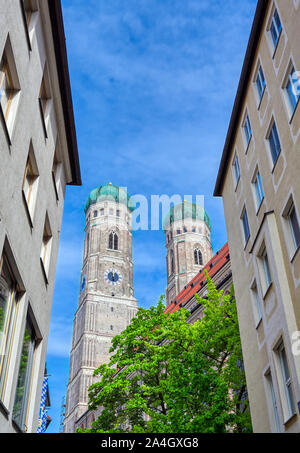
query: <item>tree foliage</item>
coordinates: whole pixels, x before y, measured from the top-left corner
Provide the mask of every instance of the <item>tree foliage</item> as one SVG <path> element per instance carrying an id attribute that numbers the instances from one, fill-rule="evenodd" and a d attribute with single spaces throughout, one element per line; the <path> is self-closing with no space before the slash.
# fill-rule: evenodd
<path id="1" fill-rule="evenodd" d="M 217 290 L 207 274 L 208 286 L 208 293 L 205 299 L 196 298 L 203 307 L 203 318 L 192 325 L 187 322 L 190 312 L 183 308 L 171 314 L 166 314 L 163 297 L 159 301 L 158 305 L 149 309 L 140 308 L 136 316 L 124 331 L 113 339 L 109 364 L 103 364 L 95 372 L 95 376 L 99 376 L 99 381 L 89 388 L 89 410 L 102 409 L 99 417 L 88 430 L 79 430 L 79 432 L 118 433 L 125 432 L 148 433 L 200 433 L 251 432 L 251 423 L 247 400 L 245 396 L 246 384 L 242 361 L 241 345 L 234 294 L 225 295 Z"/>

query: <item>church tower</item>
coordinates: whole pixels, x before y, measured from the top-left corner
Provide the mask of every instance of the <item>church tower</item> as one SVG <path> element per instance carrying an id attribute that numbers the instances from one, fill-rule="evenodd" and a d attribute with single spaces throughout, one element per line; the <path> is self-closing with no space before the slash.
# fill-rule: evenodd
<path id="1" fill-rule="evenodd" d="M 185 201 L 185 202 L 172 207 L 169 213 L 164 220 L 163 227 L 165 232 L 167 253 L 167 285 L 166 296 L 167 306 L 173 301 L 176 296 L 211 259 L 213 255 L 211 243 L 211 221 L 202 206 Z"/>
<path id="2" fill-rule="evenodd" d="M 88 408 L 88 387 L 98 379 L 93 377 L 94 370 L 104 363 L 109 362 L 109 352 L 112 338 L 123 331 L 137 312 L 137 301 L 134 297 L 133 282 L 132 241 L 131 223 L 134 206 L 125 189 L 110 184 L 92 190 L 85 207 L 86 220 L 85 235 L 85 242 L 78 308 L 75 315 L 74 323 L 66 406 L 66 415 L 64 423 L 64 432 L 74 432 L 75 422 Z"/>

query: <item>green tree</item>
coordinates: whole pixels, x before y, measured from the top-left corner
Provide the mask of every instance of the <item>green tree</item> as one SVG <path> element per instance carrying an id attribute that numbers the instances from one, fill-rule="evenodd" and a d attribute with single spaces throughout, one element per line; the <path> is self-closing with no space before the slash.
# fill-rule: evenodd
<path id="1" fill-rule="evenodd" d="M 247 402 L 243 397 L 245 393 L 245 377 L 242 365 L 241 346 L 234 294 L 223 296 L 223 292 L 218 292 L 207 274 L 209 292 L 206 299 L 201 299 L 196 295 L 198 301 L 203 307 L 204 318 L 192 325 L 187 322 L 190 312 L 183 308 L 173 314 L 166 314 L 162 296 L 157 306 L 146 309 L 140 308 L 136 316 L 124 331 L 113 339 L 109 364 L 103 364 L 95 371 L 95 375 L 100 377 L 99 381 L 89 388 L 89 408 L 94 411 L 99 407 L 103 408 L 99 417 L 88 430 L 78 430 L 79 432 L 108 433 L 134 432 L 139 433 L 194 433 L 251 432 L 251 425 Z"/>

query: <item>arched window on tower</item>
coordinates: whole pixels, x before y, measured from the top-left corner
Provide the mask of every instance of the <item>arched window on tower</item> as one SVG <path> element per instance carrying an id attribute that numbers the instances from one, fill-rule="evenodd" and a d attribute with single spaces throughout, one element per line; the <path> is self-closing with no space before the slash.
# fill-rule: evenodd
<path id="1" fill-rule="evenodd" d="M 170 255 L 170 259 L 171 273 L 172 275 L 175 271 L 175 265 L 174 254 L 173 250 L 171 250 Z"/>
<path id="2" fill-rule="evenodd" d="M 200 249 L 196 248 L 198 249 L 195 249 L 194 254 L 195 264 L 197 265 L 201 265 L 202 267 L 203 263 L 203 259 L 202 254 L 200 250 Z"/>
<path id="3" fill-rule="evenodd" d="M 111 232 L 109 236 L 109 249 L 114 250 L 118 250 L 118 236 L 116 232 Z"/>

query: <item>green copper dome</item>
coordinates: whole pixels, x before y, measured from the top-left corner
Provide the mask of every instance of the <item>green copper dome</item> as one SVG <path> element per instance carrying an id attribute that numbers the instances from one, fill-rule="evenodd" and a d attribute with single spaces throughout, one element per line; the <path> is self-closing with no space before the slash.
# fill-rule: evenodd
<path id="1" fill-rule="evenodd" d="M 92 190 L 87 201 L 84 209 L 86 213 L 90 206 L 97 203 L 101 201 L 114 201 L 118 203 L 122 203 L 126 205 L 131 212 L 135 210 L 135 205 L 125 189 L 114 185 L 110 183 L 109 184 L 102 186 Z"/>
<path id="2" fill-rule="evenodd" d="M 185 202 L 178 205 L 172 207 L 170 211 L 163 221 L 163 229 L 166 230 L 170 227 L 171 224 L 177 221 L 181 221 L 187 218 L 190 218 L 204 221 L 211 231 L 212 227 L 211 221 L 207 213 L 201 205 L 196 204 L 185 201 Z"/>

